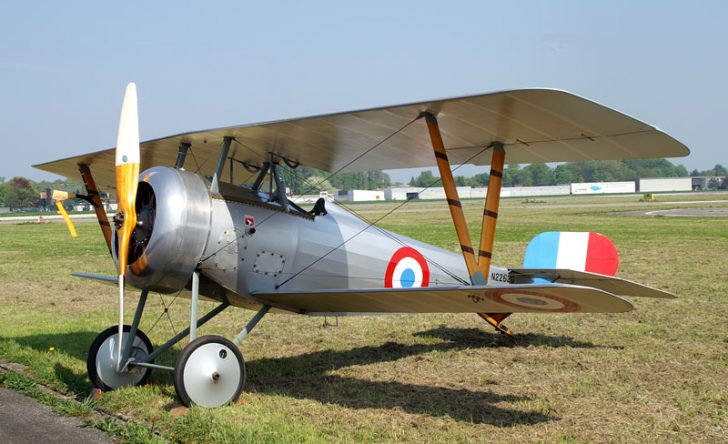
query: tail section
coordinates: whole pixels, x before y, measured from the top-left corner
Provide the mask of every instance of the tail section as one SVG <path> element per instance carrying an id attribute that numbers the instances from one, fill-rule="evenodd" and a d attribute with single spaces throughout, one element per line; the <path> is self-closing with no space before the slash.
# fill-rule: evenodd
<path id="1" fill-rule="evenodd" d="M 525 254 L 523 267 L 534 269 L 568 269 L 612 276 L 616 274 L 619 264 L 619 256 L 616 248 L 609 238 L 601 234 L 593 232 L 545 232 L 534 237 L 528 246 Z"/>

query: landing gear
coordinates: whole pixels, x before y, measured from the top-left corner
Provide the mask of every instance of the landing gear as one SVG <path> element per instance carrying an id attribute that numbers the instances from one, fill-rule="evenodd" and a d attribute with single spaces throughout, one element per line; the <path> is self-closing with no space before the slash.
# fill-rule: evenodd
<path id="1" fill-rule="evenodd" d="M 174 384 L 176 392 L 182 403 L 188 407 L 193 404 L 205 407 L 216 407 L 237 401 L 244 386 L 246 373 L 243 357 L 238 347 L 232 342 L 220 336 L 207 335 L 199 338 L 189 343 L 178 356 L 174 370 Z"/>
<path id="2" fill-rule="evenodd" d="M 519 343 L 514 334 L 512 330 L 507 327 L 503 322 L 512 313 L 477 313 L 480 317 L 494 327 L 499 333 L 504 334 L 510 337 L 514 344 L 518 344 Z"/>
<path id="3" fill-rule="evenodd" d="M 147 337 L 139 328 L 147 297 L 148 290 L 142 291 L 131 326 L 124 326 L 122 344 L 122 367 L 117 366 L 118 346 L 118 326 L 110 327 L 99 335 L 92 344 L 87 362 L 88 374 L 94 386 L 105 391 L 127 386 L 142 385 L 147 381 L 153 369 L 173 372 L 175 389 L 180 400 L 186 406 L 197 405 L 207 407 L 218 407 L 238 400 L 244 386 L 246 375 L 243 357 L 238 346 L 272 307 L 264 304 L 240 332 L 233 341 L 217 336 L 196 337 L 197 328 L 205 324 L 230 306 L 224 301 L 201 317 L 197 318 L 197 308 L 199 279 L 196 270 L 192 280 L 192 301 L 190 325 L 153 351 L 151 343 Z M 189 335 L 191 341 L 180 353 L 174 367 L 156 364 L 153 360 Z"/>
<path id="4" fill-rule="evenodd" d="M 104 391 L 108 391 L 127 386 L 135 386 L 145 384 L 151 373 L 152 369 L 147 367 L 129 366 L 123 367 L 119 371 L 117 365 L 118 343 L 118 326 L 112 326 L 100 333 L 93 342 L 89 350 L 87 361 L 87 371 L 93 385 Z M 122 350 L 128 345 L 128 341 L 131 341 L 131 351 L 129 357 L 131 362 L 145 360 L 152 352 L 152 345 L 149 339 L 141 330 L 137 330 L 133 338 L 129 333 L 132 327 L 126 324 L 123 328 Z"/>

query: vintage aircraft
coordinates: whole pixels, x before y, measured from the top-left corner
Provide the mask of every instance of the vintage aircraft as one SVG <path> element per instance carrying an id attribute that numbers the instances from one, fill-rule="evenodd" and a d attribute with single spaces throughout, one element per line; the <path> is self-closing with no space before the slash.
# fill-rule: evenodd
<path id="1" fill-rule="evenodd" d="M 633 306 L 620 296 L 673 297 L 668 293 L 611 276 L 580 270 L 541 268 L 506 269 L 491 265 L 504 163 L 552 162 L 687 156 L 687 147 L 658 129 L 606 107 L 560 90 L 526 89 L 187 133 L 139 143 L 135 84 L 128 85 L 124 99 L 116 148 L 36 165 L 40 169 L 68 177 L 80 171 L 108 247 L 119 268 L 119 277 L 78 274 L 119 285 L 119 324 L 102 332 L 91 345 L 88 360 L 89 379 L 102 390 L 145 383 L 153 369 L 173 371 L 175 389 L 182 403 L 213 407 L 235 401 L 243 389 L 246 368 L 238 346 L 268 311 L 314 315 L 368 313 L 476 313 L 503 333 L 512 334 L 501 322 L 511 313 L 626 312 Z M 334 172 L 433 166 L 438 166 L 461 249 L 462 256 L 379 228 L 332 203 L 319 201 L 312 211 L 305 211 L 287 197 L 280 169 L 304 165 Z M 149 291 L 167 293 L 183 291 L 191 300 L 190 326 L 154 350 L 139 326 Z M 472 245 L 451 171 L 451 164 L 491 165 L 479 245 Z M 218 336 L 197 336 L 197 329 L 231 305 L 258 311 L 232 341 Z M 119 205 L 112 230 L 99 197 L 98 188 L 116 189 Z M 142 290 L 131 324 L 124 325 L 124 293 L 126 284 Z M 155 358 L 189 335 L 190 341 L 178 356 L 174 368 L 155 364 Z M 209 312 L 198 318 L 198 301 L 201 296 L 220 303 Z"/>

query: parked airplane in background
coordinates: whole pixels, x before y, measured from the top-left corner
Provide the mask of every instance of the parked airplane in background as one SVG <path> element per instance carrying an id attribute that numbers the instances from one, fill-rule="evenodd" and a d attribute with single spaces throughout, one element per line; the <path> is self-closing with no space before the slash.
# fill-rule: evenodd
<path id="1" fill-rule="evenodd" d="M 620 296 L 673 297 L 668 293 L 611 276 L 616 270 L 616 252 L 610 242 L 596 233 L 547 233 L 534 240 L 527 254 L 527 268 L 509 269 L 491 265 L 504 162 L 526 163 L 686 156 L 689 149 L 660 130 L 606 107 L 560 90 L 524 89 L 312 117 L 186 133 L 139 143 L 135 84 L 128 85 L 124 99 L 116 148 L 41 164 L 40 169 L 69 177 L 80 171 L 110 252 L 120 268 L 118 277 L 79 274 L 119 285 L 119 324 L 102 332 L 90 347 L 87 370 L 94 385 L 104 390 L 145 383 L 153 369 L 172 370 L 177 394 L 184 405 L 219 406 L 237 400 L 243 388 L 246 368 L 238 346 L 268 311 L 311 315 L 363 313 L 477 313 L 502 333 L 512 334 L 501 322 L 512 313 L 626 312 L 633 306 Z M 463 256 L 376 227 L 333 204 L 320 200 L 310 212 L 288 200 L 279 167 L 303 165 L 333 172 L 425 167 L 437 163 Z M 191 298 L 190 326 L 155 350 L 139 326 L 149 291 L 169 293 L 182 291 Z M 479 244 L 471 242 L 449 164 L 491 165 Z M 197 328 L 231 306 L 258 311 L 232 341 L 218 336 L 197 336 Z M 115 188 L 120 206 L 111 229 L 97 191 Z M 127 284 L 142 290 L 131 324 L 124 325 L 124 294 Z M 189 335 L 190 339 L 171 368 L 153 363 L 155 358 Z M 208 314 L 197 316 L 199 297 L 219 302 Z"/>

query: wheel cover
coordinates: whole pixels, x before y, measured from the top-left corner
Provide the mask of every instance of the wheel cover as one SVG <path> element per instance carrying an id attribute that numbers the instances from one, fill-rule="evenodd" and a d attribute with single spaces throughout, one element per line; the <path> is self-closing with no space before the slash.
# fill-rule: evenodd
<path id="1" fill-rule="evenodd" d="M 236 354 L 226 345 L 218 343 L 206 343 L 194 350 L 184 364 L 183 373 L 183 383 L 185 392 L 195 404 L 206 407 L 218 407 L 231 401 L 238 392 L 242 376 L 241 371 L 241 366 Z"/>
<path id="2" fill-rule="evenodd" d="M 103 341 L 96 355 L 95 364 L 97 374 L 101 381 L 109 387 L 113 389 L 126 386 L 134 386 L 140 382 L 148 369 L 140 367 L 127 367 L 127 371 L 117 372 L 117 361 L 118 333 L 110 336 Z M 139 360 L 148 355 L 149 351 L 145 343 L 139 336 L 135 336 L 130 357 L 134 360 Z M 122 349 L 125 347 L 130 336 L 127 332 L 123 337 Z"/>

